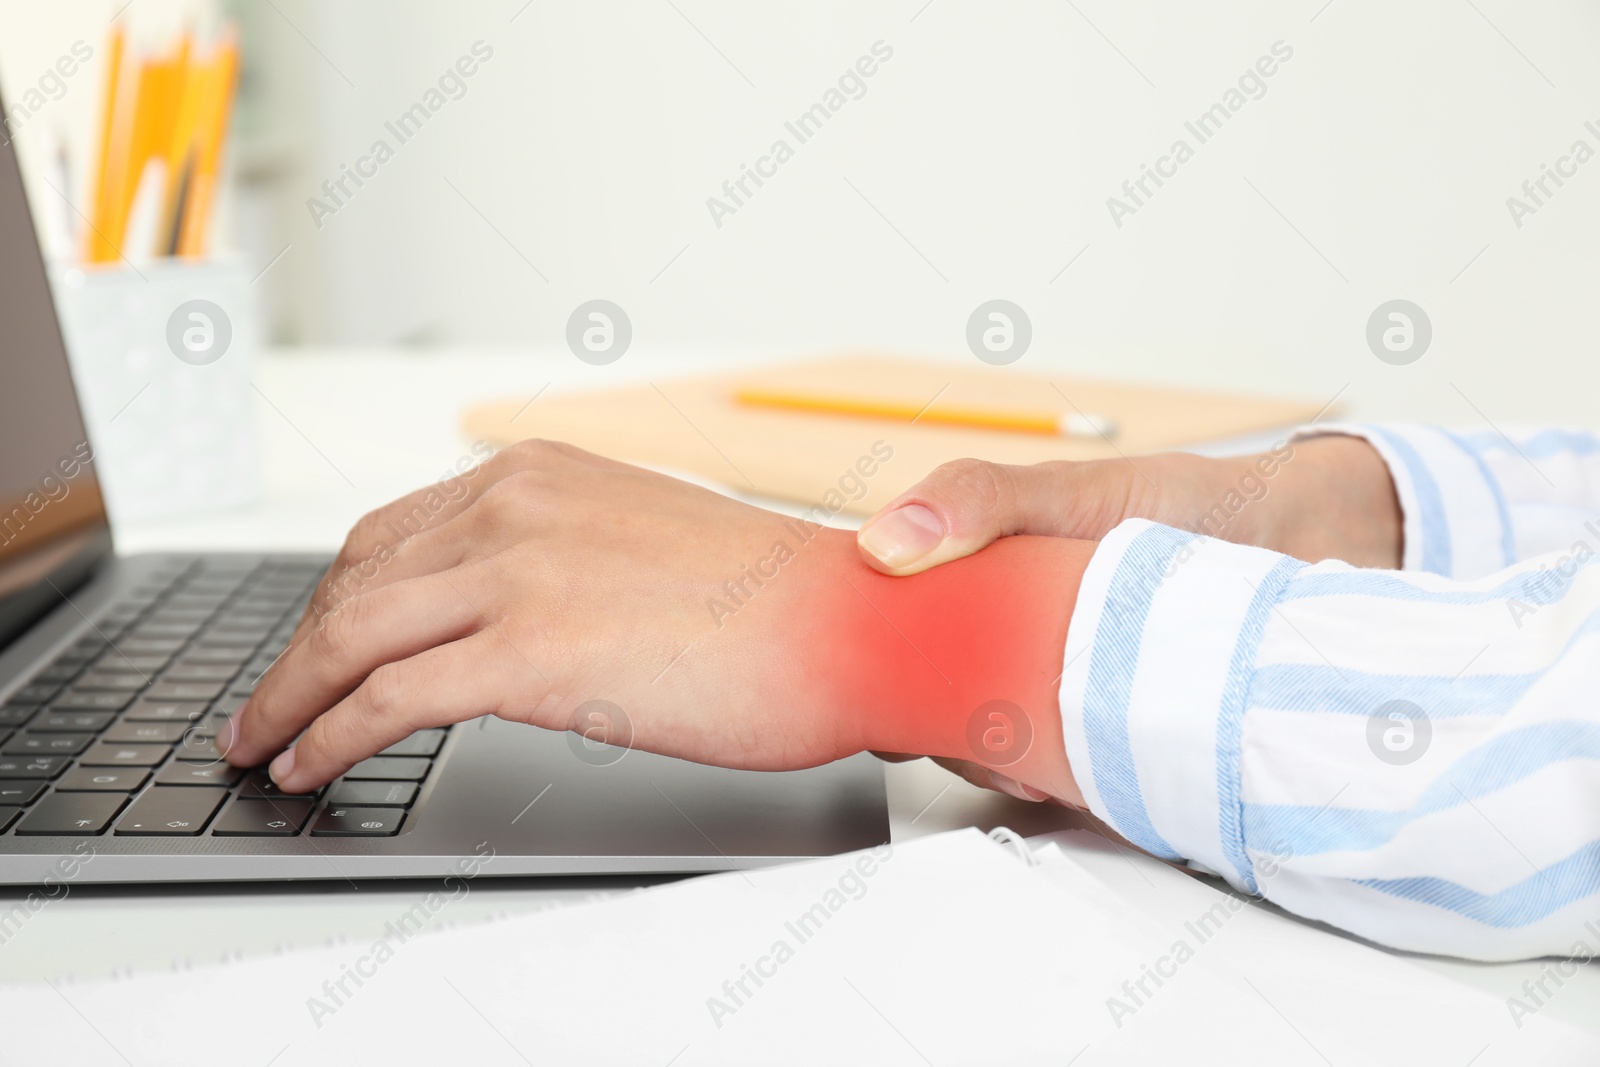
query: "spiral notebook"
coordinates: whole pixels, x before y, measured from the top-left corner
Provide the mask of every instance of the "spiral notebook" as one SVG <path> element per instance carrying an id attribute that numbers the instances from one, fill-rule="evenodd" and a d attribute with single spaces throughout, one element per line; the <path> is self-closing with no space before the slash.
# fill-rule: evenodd
<path id="1" fill-rule="evenodd" d="M 1600 1041 L 1540 1016 L 1515 1027 L 1499 1002 L 1399 958 L 1270 913 L 1142 856 L 1080 848 L 1073 841 L 1025 843 L 968 830 L 777 869 L 705 877 L 586 904 L 435 933 L 408 934 L 402 918 L 377 941 L 121 979 L 0 986 L 4 1063 L 139 1064 L 586 1064 L 1094 1064 L 1207 1062 L 1298 1064 L 1595 1062 Z"/>

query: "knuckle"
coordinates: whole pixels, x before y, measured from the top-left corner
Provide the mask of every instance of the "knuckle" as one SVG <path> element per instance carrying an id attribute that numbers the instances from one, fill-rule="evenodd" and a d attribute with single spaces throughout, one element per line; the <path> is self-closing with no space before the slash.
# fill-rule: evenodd
<path id="1" fill-rule="evenodd" d="M 962 458 L 945 464 L 936 469 L 934 476 L 937 484 L 948 489 L 954 496 L 954 504 L 983 513 L 991 513 L 1008 509 L 1014 499 L 1014 487 L 1010 472 L 1006 467 L 978 459 Z"/>
<path id="2" fill-rule="evenodd" d="M 524 514 L 533 507 L 545 482 L 545 478 L 537 470 L 520 470 L 497 481 L 480 495 L 476 503 L 476 509 L 480 516 L 498 522 L 516 515 Z"/>
<path id="3" fill-rule="evenodd" d="M 560 455 L 560 446 L 558 442 L 540 438 L 530 438 L 519 442 L 508 451 L 523 465 L 538 465 L 551 462 Z"/>
<path id="4" fill-rule="evenodd" d="M 531 438 L 520 442 L 507 451 L 513 452 L 519 461 L 518 467 L 550 467 L 577 462 L 585 462 L 594 458 L 592 454 L 565 441 L 540 438 Z"/>
<path id="5" fill-rule="evenodd" d="M 383 520 L 382 510 L 375 510 L 362 515 L 351 528 L 339 552 L 338 561 L 346 565 L 358 561 L 377 533 Z"/>
<path id="6" fill-rule="evenodd" d="M 362 611 L 362 598 L 358 597 L 321 616 L 308 637 L 308 651 L 316 661 L 343 664 L 351 653 L 356 626 L 353 616 Z"/>
<path id="7" fill-rule="evenodd" d="M 313 751 L 328 759 L 343 763 L 349 762 L 349 756 L 359 744 L 358 732 L 348 717 L 329 714 L 318 717 L 308 726 L 299 744 L 307 751 Z"/>
<path id="8" fill-rule="evenodd" d="M 327 616 L 351 599 L 359 589 L 356 570 L 352 566 L 340 561 L 333 566 L 318 587 L 308 607 L 308 611 L 314 611 L 319 618 Z"/>
<path id="9" fill-rule="evenodd" d="M 361 687 L 364 707 L 371 718 L 388 720 L 401 717 L 406 706 L 404 702 L 405 688 L 402 669 L 398 664 L 383 664 L 371 672 Z"/>

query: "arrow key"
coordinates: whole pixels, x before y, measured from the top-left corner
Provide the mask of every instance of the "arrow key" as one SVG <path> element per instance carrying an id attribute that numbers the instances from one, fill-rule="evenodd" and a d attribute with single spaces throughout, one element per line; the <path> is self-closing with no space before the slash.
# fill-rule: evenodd
<path id="1" fill-rule="evenodd" d="M 212 831 L 214 836 L 246 837 L 288 837 L 297 835 L 310 813 L 314 802 L 309 800 L 279 799 L 268 801 L 261 800 L 244 802 L 236 801 L 219 820 Z"/>

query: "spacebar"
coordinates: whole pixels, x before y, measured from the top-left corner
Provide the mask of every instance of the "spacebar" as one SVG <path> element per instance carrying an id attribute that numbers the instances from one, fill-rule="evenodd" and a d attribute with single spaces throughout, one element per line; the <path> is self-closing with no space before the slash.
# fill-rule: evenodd
<path id="1" fill-rule="evenodd" d="M 186 787 L 152 787 L 137 799 L 117 824 L 115 834 L 121 836 L 197 836 L 228 794 L 228 790 L 220 788 Z"/>

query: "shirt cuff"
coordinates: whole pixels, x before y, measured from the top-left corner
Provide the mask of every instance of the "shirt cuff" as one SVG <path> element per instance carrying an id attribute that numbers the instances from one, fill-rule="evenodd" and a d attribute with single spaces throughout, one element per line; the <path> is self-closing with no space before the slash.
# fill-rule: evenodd
<path id="1" fill-rule="evenodd" d="M 1357 436 L 1372 445 L 1388 466 L 1402 510 L 1404 544 L 1402 568 L 1409 571 L 1425 571 L 1461 580 L 1476 579 L 1515 564 L 1517 557 L 1509 508 L 1502 488 L 1481 456 L 1456 434 L 1431 426 L 1399 424 L 1388 425 L 1334 424 L 1297 430 L 1292 441 L 1330 434 Z"/>
<path id="2" fill-rule="evenodd" d="M 1085 573 L 1069 627 L 1060 695 L 1066 753 L 1090 810 L 1136 846 L 1168 860 L 1184 859 L 1222 875 L 1238 889 L 1256 892 L 1255 876 L 1245 851 L 1241 821 L 1239 753 L 1241 723 L 1257 651 L 1267 619 L 1292 576 L 1306 564 L 1263 549 L 1232 544 L 1138 519 L 1121 523 L 1100 543 Z"/>

